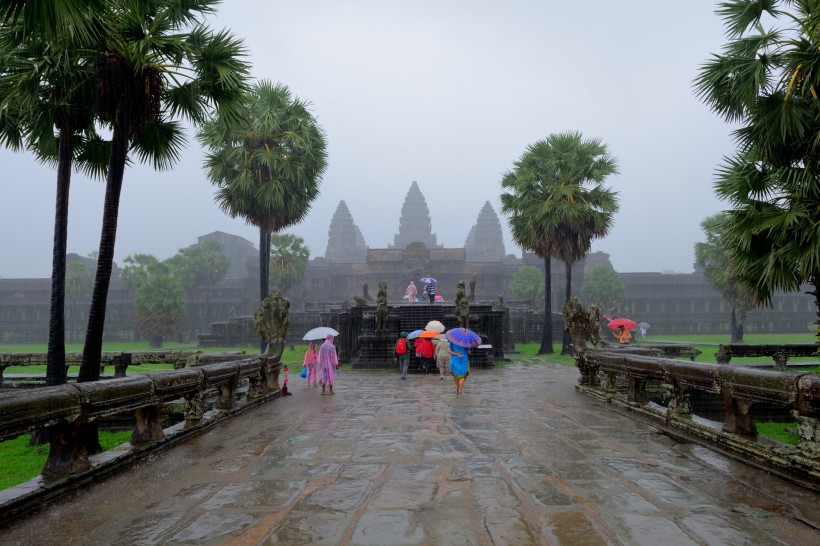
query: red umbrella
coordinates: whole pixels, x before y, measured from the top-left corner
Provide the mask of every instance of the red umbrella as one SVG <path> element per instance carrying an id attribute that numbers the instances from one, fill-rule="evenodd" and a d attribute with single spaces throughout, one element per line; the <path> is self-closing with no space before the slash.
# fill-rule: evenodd
<path id="1" fill-rule="evenodd" d="M 607 326 L 611 329 L 617 329 L 623 326 L 627 330 L 631 330 L 637 328 L 638 324 L 630 319 L 626 318 L 616 318 L 608 323 Z"/>

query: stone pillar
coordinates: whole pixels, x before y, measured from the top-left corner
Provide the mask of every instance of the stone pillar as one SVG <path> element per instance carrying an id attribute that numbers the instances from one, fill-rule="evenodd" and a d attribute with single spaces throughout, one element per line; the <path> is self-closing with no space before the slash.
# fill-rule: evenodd
<path id="1" fill-rule="evenodd" d="M 724 387 L 720 389 L 726 415 L 726 420 L 722 429 L 725 432 L 729 432 L 748 435 L 756 435 L 757 433 L 753 418 L 748 414 L 753 402 L 746 400 L 741 400 L 734 398 L 731 389 Z"/>
<path id="2" fill-rule="evenodd" d="M 50 444 L 49 454 L 41 474 L 45 476 L 65 476 L 79 473 L 91 469 L 86 446 L 86 438 L 89 424 L 82 414 L 77 420 L 71 423 L 63 421 L 51 426 L 47 427 Z"/>
<path id="3" fill-rule="evenodd" d="M 791 413 L 798 423 L 798 431 L 800 438 L 798 448 L 803 456 L 814 459 L 820 458 L 820 421 L 816 418 L 803 416 L 796 410 Z"/>
<path id="4" fill-rule="evenodd" d="M 135 427 L 131 437 L 130 443 L 135 447 L 146 446 L 164 440 L 165 436 L 162 428 L 160 419 L 162 411 L 162 404 L 143 407 L 134 411 L 135 423 Z"/>

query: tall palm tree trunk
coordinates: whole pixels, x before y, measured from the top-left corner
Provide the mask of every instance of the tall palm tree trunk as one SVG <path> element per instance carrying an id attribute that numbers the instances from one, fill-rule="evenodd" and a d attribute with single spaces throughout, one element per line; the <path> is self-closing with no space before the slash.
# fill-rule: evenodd
<path id="1" fill-rule="evenodd" d="M 814 289 L 813 291 L 808 292 L 809 295 L 813 295 L 815 299 L 815 304 L 817 311 L 817 315 L 818 319 L 815 323 L 817 327 L 816 334 L 816 342 L 820 345 L 820 275 L 812 275 L 810 282 Z"/>
<path id="2" fill-rule="evenodd" d="M 271 240 L 270 233 L 266 228 L 260 227 L 259 261 L 260 275 L 260 306 L 269 293 L 269 266 L 270 248 Z M 264 338 L 260 336 L 260 354 L 266 353 L 267 342 Z"/>
<path id="3" fill-rule="evenodd" d="M 79 382 L 98 381 L 100 376 L 100 367 L 106 308 L 114 255 L 120 198 L 129 142 L 130 124 L 126 114 L 120 113 L 112 135 L 111 154 L 109 160 L 101 235 L 95 280 L 79 377 Z"/>
<path id="4" fill-rule="evenodd" d="M 544 307 L 544 319 L 542 325 L 541 345 L 537 354 L 553 354 L 551 300 L 551 257 L 548 256 L 544 258 L 545 274 L 544 280 L 545 284 Z"/>
<path id="5" fill-rule="evenodd" d="M 738 334 L 737 324 L 736 311 L 734 307 L 731 308 L 730 331 L 730 343 L 737 343 L 737 332 Z"/>
<path id="6" fill-rule="evenodd" d="M 573 264 L 569 261 L 565 261 L 565 277 L 566 281 L 565 294 L 565 299 L 564 304 L 568 303 L 571 299 L 572 285 L 572 268 Z M 561 355 L 570 355 L 574 353 L 569 334 L 565 324 L 564 326 L 562 340 L 562 346 Z"/>
<path id="7" fill-rule="evenodd" d="M 46 384 L 50 386 L 64 384 L 67 379 L 67 370 L 65 364 L 65 287 L 69 194 L 73 156 L 73 132 L 67 127 L 62 127 L 59 136 L 59 147 L 56 202 L 52 260 L 51 297 L 46 376 Z"/>

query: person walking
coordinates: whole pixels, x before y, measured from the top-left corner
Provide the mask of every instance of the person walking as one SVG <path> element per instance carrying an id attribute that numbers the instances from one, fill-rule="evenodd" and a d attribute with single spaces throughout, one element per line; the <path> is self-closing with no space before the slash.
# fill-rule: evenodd
<path id="1" fill-rule="evenodd" d="M 444 375 L 450 373 L 450 362 L 451 356 L 449 351 L 448 342 L 444 340 L 437 340 L 435 344 L 436 348 L 435 357 L 436 355 L 436 362 L 440 375 L 440 380 L 444 380 Z"/>
<path id="2" fill-rule="evenodd" d="M 417 288 L 412 280 L 411 280 L 406 290 L 406 294 L 408 298 L 408 303 L 415 303 L 417 300 L 418 292 Z"/>
<path id="3" fill-rule="evenodd" d="M 334 377 L 334 372 L 338 367 L 338 359 L 336 349 L 333 344 L 334 336 L 328 335 L 323 343 L 320 347 L 317 358 L 319 366 L 321 370 L 321 380 L 322 390 L 321 395 L 326 395 L 326 387 L 329 387 L 329 395 L 333 395 Z"/>
<path id="4" fill-rule="evenodd" d="M 407 332 L 402 331 L 398 340 L 394 348 L 394 360 L 398 363 L 402 381 L 406 379 L 409 366 L 410 354 L 407 339 Z"/>
<path id="5" fill-rule="evenodd" d="M 424 368 L 424 372 L 427 376 L 435 360 L 435 350 L 432 341 L 427 338 L 418 338 L 422 349 L 420 350 Z"/>
<path id="6" fill-rule="evenodd" d="M 307 369 L 307 386 L 311 385 L 316 386 L 318 385 L 318 373 L 317 369 L 318 365 L 318 353 L 315 342 L 311 342 L 305 354 L 303 364 Z"/>
<path id="7" fill-rule="evenodd" d="M 465 380 L 469 375 L 469 369 L 468 350 L 466 347 L 458 346 L 448 341 L 448 353 L 450 356 L 450 370 L 455 382 L 458 396 L 462 393 Z"/>

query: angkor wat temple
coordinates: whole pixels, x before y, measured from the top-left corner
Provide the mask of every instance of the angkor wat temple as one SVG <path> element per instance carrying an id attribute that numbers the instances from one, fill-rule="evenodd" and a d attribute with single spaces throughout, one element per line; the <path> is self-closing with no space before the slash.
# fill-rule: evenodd
<path id="1" fill-rule="evenodd" d="M 303 326 L 316 326 L 320 313 L 330 313 L 354 306 L 354 298 L 363 296 L 363 285 L 367 284 L 372 301 L 379 281 L 387 282 L 389 303 L 400 304 L 408 281 L 434 275 L 445 301 L 453 302 L 458 281 L 475 281 L 474 303 L 498 306 L 499 295 L 504 298 L 516 341 L 536 340 L 540 331 L 540 312 L 529 308 L 528 302 L 510 300 L 506 287 L 517 270 L 525 264 L 543 268 L 543 260 L 525 252 L 521 258 L 506 254 L 499 218 L 489 201 L 481 208 L 462 248 L 444 248 L 433 233 L 429 210 L 417 182 L 412 182 L 401 208 L 398 229 L 387 248 L 370 249 L 344 201 L 340 202 L 330 222 L 325 254 L 310 260 L 304 281 L 284 294 L 292 301 L 292 334 L 296 340 Z M 711 288 L 700 270 L 689 274 L 620 273 L 626 288 L 621 314 L 652 324 L 651 334 L 701 333 L 729 333 L 730 308 L 722 296 Z M 240 317 L 253 315 L 258 305 L 258 254 L 252 243 L 238 236 L 216 232 L 200 237 L 198 244 L 207 239 L 219 240 L 233 262 L 228 277 L 216 286 L 189 299 L 185 330 L 181 335 L 195 341 L 197 335 L 228 327 Z M 50 297 L 50 279 L 0 279 L 0 342 L 46 342 Z M 815 316 L 812 298 L 803 292 L 775 296 L 772 307 L 749 312 L 745 331 L 810 333 Z M 134 318 L 133 296 L 118 278 L 112 278 L 106 320 L 106 340 L 140 339 Z M 88 298 L 77 297 L 66 300 L 66 337 L 69 342 L 81 342 L 87 321 Z M 564 263 L 554 260 L 552 266 L 552 302 L 557 324 L 565 292 Z M 573 267 L 573 293 L 581 293 L 586 269 L 609 262 L 608 254 L 594 253 Z"/>

